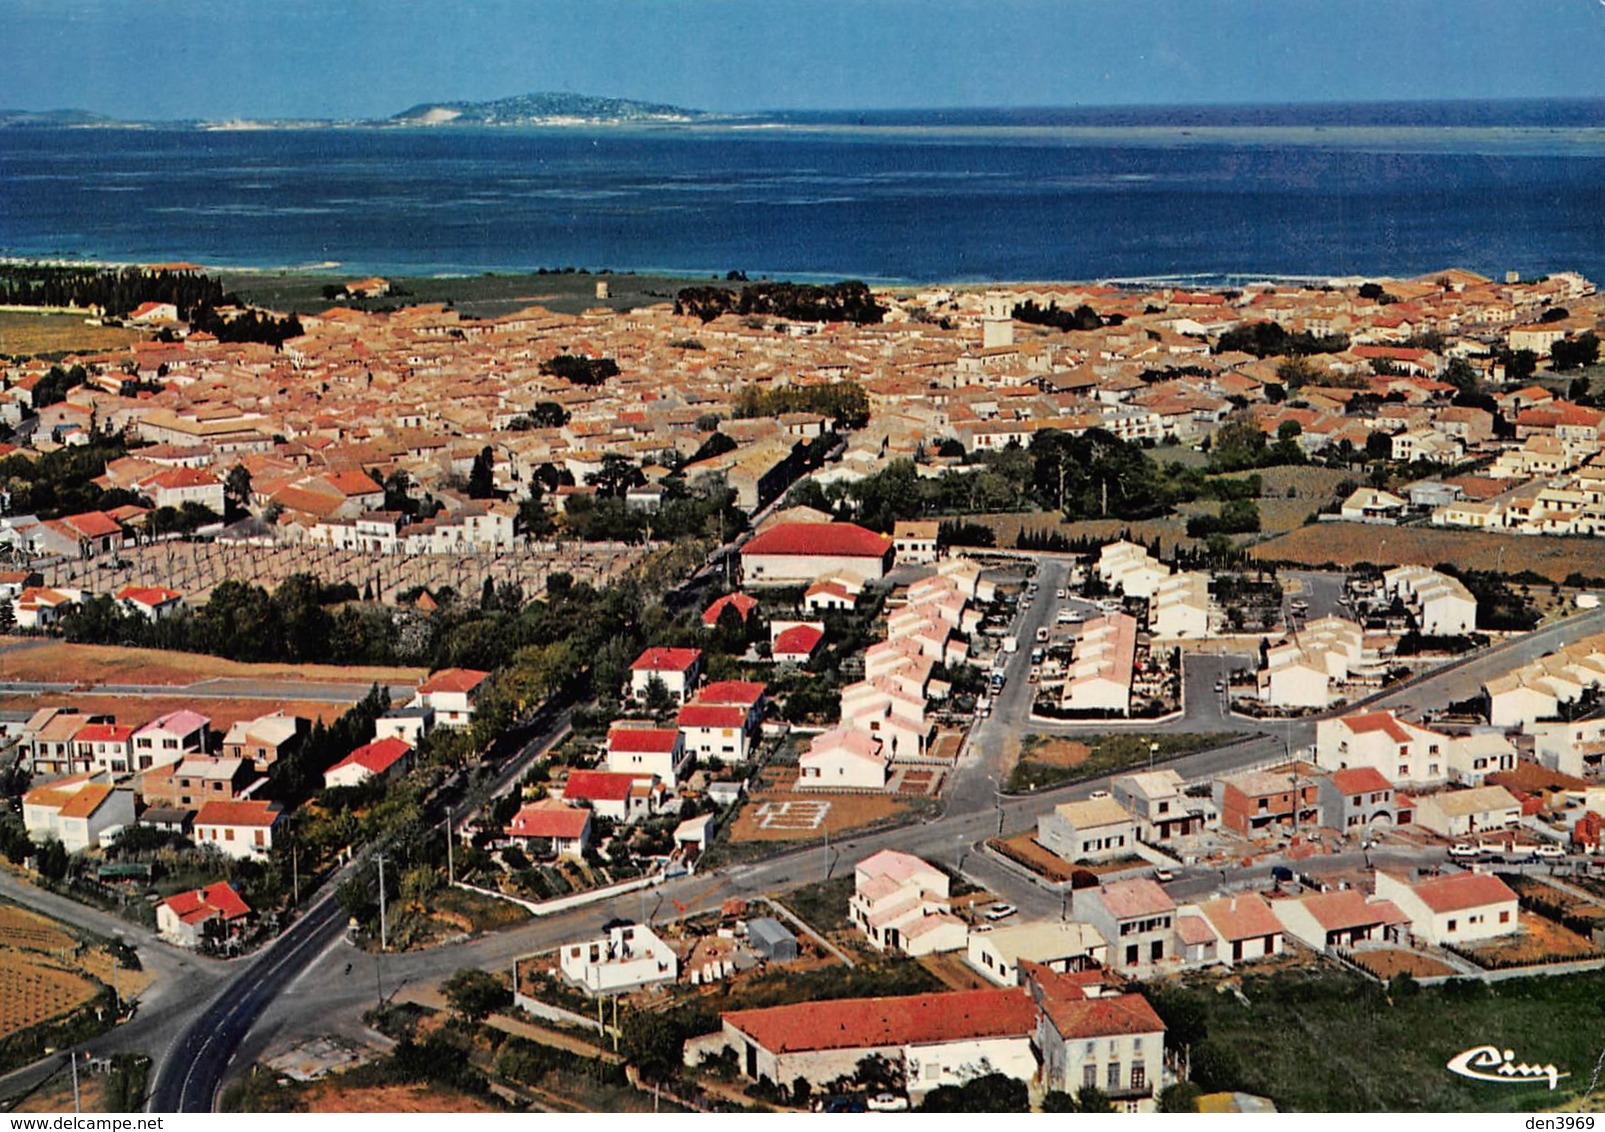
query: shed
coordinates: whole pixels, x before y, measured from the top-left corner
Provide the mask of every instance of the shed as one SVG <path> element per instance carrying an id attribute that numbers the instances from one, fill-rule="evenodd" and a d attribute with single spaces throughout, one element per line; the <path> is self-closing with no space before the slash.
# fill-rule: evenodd
<path id="1" fill-rule="evenodd" d="M 773 961 L 791 961 L 799 958 L 799 947 L 797 938 L 775 918 L 765 917 L 749 921 L 747 927 L 750 945 L 756 954 L 765 959 Z"/>

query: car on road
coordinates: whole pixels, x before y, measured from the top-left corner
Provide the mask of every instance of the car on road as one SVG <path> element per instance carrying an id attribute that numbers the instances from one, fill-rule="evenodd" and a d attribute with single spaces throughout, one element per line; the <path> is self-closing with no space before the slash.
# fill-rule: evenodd
<path id="1" fill-rule="evenodd" d="M 1015 906 L 1005 903 L 995 903 L 987 909 L 984 914 L 986 919 L 990 921 L 999 921 L 1014 915 L 1018 911 Z"/>
<path id="2" fill-rule="evenodd" d="M 1045 643 L 1049 640 L 1050 632 L 1046 626 L 1038 628 L 1036 634 L 1036 640 L 1041 643 Z"/>
<path id="3" fill-rule="evenodd" d="M 1062 588 L 1056 589 L 1056 599 L 1061 600 L 1065 600 L 1068 595 L 1066 589 Z"/>
<path id="4" fill-rule="evenodd" d="M 870 1097 L 867 1102 L 868 1110 L 872 1112 L 896 1112 L 907 1111 L 909 1107 L 909 1098 L 890 1093 L 879 1093 Z"/>
<path id="5" fill-rule="evenodd" d="M 1100 799 L 1106 799 L 1111 796 L 1109 791 L 1104 789 L 1092 791 L 1089 795 L 1089 799 L 1095 800 Z"/>
<path id="6" fill-rule="evenodd" d="M 1164 868 L 1155 868 L 1153 872 L 1153 879 L 1158 882 L 1163 883 L 1167 883 L 1175 879 L 1175 875 L 1171 870 Z"/>
<path id="7" fill-rule="evenodd" d="M 1459 843 L 1450 847 L 1448 851 L 1450 857 L 1455 858 L 1468 858 L 1478 856 L 1480 851 L 1476 846 L 1464 843 Z"/>
<path id="8" fill-rule="evenodd" d="M 1536 857 L 1553 859 L 1565 857 L 1565 850 L 1562 846 L 1554 844 L 1545 844 L 1534 847 L 1533 853 Z"/>
<path id="9" fill-rule="evenodd" d="M 1217 693 L 1221 693 L 1225 692 L 1227 686 L 1225 680 L 1217 680 L 1215 683 L 1215 690 Z"/>

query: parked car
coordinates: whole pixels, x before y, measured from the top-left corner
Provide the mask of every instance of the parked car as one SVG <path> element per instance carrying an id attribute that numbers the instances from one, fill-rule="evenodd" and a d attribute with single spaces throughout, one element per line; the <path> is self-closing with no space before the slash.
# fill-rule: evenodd
<path id="1" fill-rule="evenodd" d="M 1111 796 L 1109 790 L 1094 790 L 1089 795 L 1089 799 L 1105 799 Z"/>
<path id="2" fill-rule="evenodd" d="M 1068 597 L 1066 589 L 1060 588 L 1056 590 L 1056 598 L 1059 600 L 1064 600 Z"/>
<path id="3" fill-rule="evenodd" d="M 1543 844 L 1535 847 L 1533 852 L 1536 857 L 1554 859 L 1566 856 L 1565 850 L 1562 846 L 1554 844 Z"/>
<path id="4" fill-rule="evenodd" d="M 1451 857 L 1456 858 L 1466 858 L 1478 856 L 1480 850 L 1475 846 L 1464 843 L 1459 843 L 1452 846 L 1448 852 Z"/>
<path id="5" fill-rule="evenodd" d="M 907 1111 L 910 1105 L 907 1097 L 889 1093 L 880 1093 L 870 1097 L 867 1103 L 870 1112 L 892 1112 Z"/>
<path id="6" fill-rule="evenodd" d="M 1014 915 L 1018 911 L 1015 906 L 1005 903 L 994 903 L 985 913 L 985 918 L 990 921 L 998 921 Z"/>
<path id="7" fill-rule="evenodd" d="M 1156 867 L 1153 872 L 1153 879 L 1161 883 L 1167 883 L 1175 879 L 1173 872 L 1169 869 Z"/>

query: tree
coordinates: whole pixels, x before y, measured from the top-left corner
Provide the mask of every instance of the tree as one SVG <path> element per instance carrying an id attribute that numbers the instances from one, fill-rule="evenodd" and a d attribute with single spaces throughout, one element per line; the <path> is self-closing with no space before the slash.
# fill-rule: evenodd
<path id="1" fill-rule="evenodd" d="M 475 968 L 464 968 L 459 970 L 442 984 L 441 988 L 447 1002 L 456 1013 L 466 1021 L 481 1021 L 491 1013 L 510 1005 L 513 999 L 512 993 L 494 974 Z"/>
<path id="2" fill-rule="evenodd" d="M 468 479 L 467 492 L 471 499 L 487 499 L 495 497 L 494 480 L 494 455 L 491 446 L 485 446 L 473 460 Z"/>
<path id="3" fill-rule="evenodd" d="M 40 875 L 48 880 L 58 882 L 65 878 L 69 864 L 67 851 L 60 840 L 51 837 L 37 853 L 37 865 Z"/>
<path id="4" fill-rule="evenodd" d="M 1378 430 L 1374 430 L 1368 434 L 1365 447 L 1367 457 L 1374 460 L 1386 460 L 1390 458 L 1392 453 L 1392 439 L 1389 433 Z"/>
<path id="5" fill-rule="evenodd" d="M 1074 1098 L 1068 1093 L 1058 1090 L 1050 1090 L 1045 1095 L 1042 1102 L 1042 1112 L 1047 1113 L 1072 1113 L 1077 1111 Z"/>
<path id="6" fill-rule="evenodd" d="M 648 679 L 643 698 L 643 703 L 647 710 L 656 715 L 666 713 L 675 707 L 675 698 L 661 677 L 655 674 Z"/>
<path id="7" fill-rule="evenodd" d="M 1166 1113 L 1189 1113 L 1197 1111 L 1196 1104 L 1197 1098 L 1203 1094 L 1199 1086 L 1190 1081 L 1184 1081 L 1167 1087 L 1159 1095 L 1159 1111 Z"/>
<path id="8" fill-rule="evenodd" d="M 1537 356 L 1532 350 L 1524 349 L 1512 352 L 1506 352 L 1503 356 L 1506 381 L 1523 381 L 1533 376 L 1536 371 Z"/>
<path id="9" fill-rule="evenodd" d="M 1021 1113 L 1029 1111 L 1029 1095 L 1026 1083 L 999 1073 L 989 1073 L 969 1080 L 960 1086 L 944 1085 L 932 1090 L 921 1104 L 920 1111 L 935 1112 L 1009 1113 Z"/>
<path id="10" fill-rule="evenodd" d="M 568 423 L 570 415 L 559 403 L 550 401 L 537 402 L 526 415 L 532 426 L 539 428 L 558 428 Z"/>
<path id="11" fill-rule="evenodd" d="M 1227 421 L 1215 432 L 1210 453 L 1211 469 L 1217 471 L 1236 471 L 1260 466 L 1264 460 L 1267 444 L 1265 433 L 1256 423 L 1248 419 Z"/>
<path id="12" fill-rule="evenodd" d="M 1600 352 L 1600 343 L 1598 337 L 1592 332 L 1586 332 L 1576 337 L 1558 340 L 1551 347 L 1551 365 L 1557 371 L 1568 371 L 1592 365 L 1598 361 Z"/>
<path id="13" fill-rule="evenodd" d="M 1076 1092 L 1076 1102 L 1078 1111 L 1084 1113 L 1110 1113 L 1114 1111 L 1113 1106 L 1107 1094 L 1094 1085 L 1084 1085 Z"/>
<path id="14" fill-rule="evenodd" d="M 226 497 L 231 500 L 242 510 L 247 508 L 250 501 L 252 486 L 251 472 L 242 464 L 235 464 L 227 473 L 224 484 Z"/>

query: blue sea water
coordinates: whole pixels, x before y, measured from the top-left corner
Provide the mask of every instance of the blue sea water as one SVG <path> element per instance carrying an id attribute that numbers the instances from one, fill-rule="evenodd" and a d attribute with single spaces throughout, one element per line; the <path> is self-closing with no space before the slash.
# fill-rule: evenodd
<path id="1" fill-rule="evenodd" d="M 0 255 L 144 262 L 175 260 L 260 268 L 338 264 L 341 271 L 436 274 L 574 267 L 913 281 L 1411 274 L 1453 265 L 1490 273 L 1574 270 L 1605 279 L 1605 101 L 1086 110 L 1031 110 L 765 116 L 672 128 L 449 129 L 203 129 L 0 128 Z"/>

